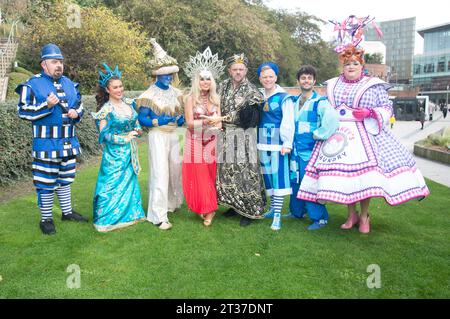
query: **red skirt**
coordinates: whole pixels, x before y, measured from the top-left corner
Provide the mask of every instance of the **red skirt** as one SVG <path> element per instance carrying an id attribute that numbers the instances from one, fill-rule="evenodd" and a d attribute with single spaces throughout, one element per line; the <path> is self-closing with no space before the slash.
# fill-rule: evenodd
<path id="1" fill-rule="evenodd" d="M 182 176 L 183 190 L 187 205 L 190 210 L 198 214 L 207 214 L 213 212 L 218 209 L 217 200 L 217 194 L 215 185 L 216 173 L 216 135 L 211 135 L 205 136 L 201 133 L 193 132 L 188 129 L 186 135 L 183 155 Z"/>

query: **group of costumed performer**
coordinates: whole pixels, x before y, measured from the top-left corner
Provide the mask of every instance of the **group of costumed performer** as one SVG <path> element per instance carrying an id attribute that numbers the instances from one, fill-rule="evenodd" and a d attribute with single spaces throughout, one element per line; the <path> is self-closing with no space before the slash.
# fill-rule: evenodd
<path id="1" fill-rule="evenodd" d="M 223 61 L 218 59 L 217 53 L 213 55 L 209 47 L 203 53 L 199 52 L 186 63 L 185 73 L 191 80 L 191 89 L 185 100 L 185 119 L 187 128 L 185 138 L 182 172 L 183 191 L 188 208 L 202 217 L 204 226 L 210 226 L 218 206 L 217 202 L 216 181 L 216 152 L 218 131 L 221 127 L 220 99 L 216 90 L 216 81 L 224 71 Z"/>
<path id="2" fill-rule="evenodd" d="M 308 229 L 319 229 L 327 224 L 328 212 L 323 204 L 330 202 L 346 204 L 348 208 L 348 219 L 340 228 L 349 229 L 358 224 L 360 233 L 370 233 L 369 205 L 371 197 L 382 197 L 392 206 L 414 199 L 422 199 L 429 195 L 429 191 L 411 153 L 393 136 L 388 128 L 393 106 L 386 93 L 390 85 L 375 77 L 366 76 L 364 70 L 364 52 L 360 45 L 364 29 L 374 19 L 351 16 L 341 23 L 334 22 L 340 43 L 336 50 L 343 65 L 343 74 L 327 82 L 327 99 L 313 91 L 317 73 L 312 66 L 301 67 L 296 76 L 301 90 L 300 96 L 290 96 L 277 84 L 278 66 L 270 61 L 258 67 L 258 75 L 263 88 L 262 93 L 246 78 L 248 59 L 242 54 L 236 54 L 227 60 L 230 78 L 221 83 L 217 95 L 216 82 L 224 68 L 221 61 L 208 48 L 190 59 L 185 70 L 192 82 L 190 92 L 185 101 L 186 109 L 182 109 L 182 92 L 171 84 L 177 78 L 178 62 L 168 55 L 155 40 L 151 39 L 155 56 L 150 62 L 155 82 L 134 101 L 123 99 L 123 87 L 118 67 L 113 71 L 105 64 L 105 72 L 100 72 L 97 95 L 98 111 L 93 114 L 99 129 L 99 140 L 104 149 L 94 197 L 94 225 L 98 231 L 107 231 L 129 225 L 145 218 L 137 176 L 140 170 L 135 139 L 141 135 L 141 125 L 148 129 L 150 175 L 149 180 L 149 199 L 147 219 L 163 231 L 172 228 L 167 215 L 181 206 L 184 192 L 189 209 L 202 216 L 204 225 L 210 226 L 219 202 L 229 207 L 225 217 L 240 213 L 242 226 L 249 225 L 252 220 L 266 217 L 273 218 L 271 229 L 281 229 L 281 209 L 285 195 L 291 195 L 289 216 L 302 218 L 307 212 L 312 222 Z M 63 75 L 63 57 L 57 45 L 47 44 L 41 51 L 42 72 L 15 88 L 19 96 L 18 113 L 21 118 L 32 122 L 33 132 L 32 172 L 41 214 L 40 228 L 44 234 L 55 234 L 52 211 L 55 190 L 58 196 L 64 220 L 87 221 L 85 217 L 73 211 L 71 201 L 71 184 L 75 178 L 76 156 L 81 152 L 74 125 L 79 122 L 84 112 L 78 85 Z M 186 122 L 187 128 L 182 166 L 177 128 Z M 265 213 L 266 196 L 264 188 L 271 199 L 270 209 Z M 360 214 L 355 206 L 360 202 Z"/>
<path id="3" fill-rule="evenodd" d="M 162 230 L 167 230 L 173 227 L 168 218 L 168 212 L 174 212 L 183 204 L 182 177 L 182 169 L 178 135 L 176 129 L 184 124 L 184 118 L 181 98 L 183 92 L 170 84 L 176 79 L 179 69 L 176 59 L 168 55 L 156 41 L 153 37 L 150 41 L 153 46 L 154 58 L 149 62 L 155 82 L 143 93 L 136 100 L 136 105 L 139 114 L 138 118 L 141 125 L 148 129 L 149 166 L 150 170 L 149 185 L 149 199 L 147 219 Z"/>
<path id="4" fill-rule="evenodd" d="M 141 127 L 138 121 L 138 115 L 133 106 L 133 100 L 124 98 L 124 88 L 121 80 L 122 76 L 117 66 L 113 71 L 108 65 L 104 64 L 105 72 L 99 71 L 100 77 L 98 81 L 96 100 L 97 100 L 97 112 L 92 114 L 99 129 L 99 143 L 103 145 L 102 159 L 98 175 L 93 202 L 94 227 L 101 232 L 105 232 L 131 225 L 140 220 L 145 220 L 145 214 L 142 208 L 142 203 L 140 189 L 137 177 L 140 171 L 140 167 L 138 158 L 136 138 L 142 133 Z"/>
<path id="5" fill-rule="evenodd" d="M 32 168 L 33 182 L 36 189 L 38 206 L 41 212 L 40 229 L 44 234 L 51 235 L 56 233 L 52 211 L 55 191 L 58 198 L 62 212 L 62 221 L 71 221 L 86 222 L 87 219 L 72 209 L 72 196 L 71 185 L 75 178 L 76 168 L 76 156 L 81 153 L 79 142 L 76 135 L 75 125 L 79 123 L 84 113 L 84 110 L 77 84 L 73 82 L 63 74 L 64 68 L 64 58 L 58 46 L 54 44 L 47 44 L 41 49 L 40 64 L 43 71 L 17 86 L 16 91 L 20 96 L 17 109 L 19 117 L 32 122 Z"/>
<path id="6" fill-rule="evenodd" d="M 374 19 L 351 16 L 341 23 L 334 22 L 339 35 L 340 44 L 336 49 L 343 67 L 343 72 L 340 76 L 327 81 L 327 98 L 339 114 L 339 128 L 326 142 L 318 142 L 313 151 L 298 193 L 298 198 L 316 202 L 333 202 L 348 205 L 348 219 L 340 228 L 349 229 L 358 224 L 360 233 L 368 233 L 370 229 L 369 204 L 372 197 L 383 197 L 389 205 L 397 205 L 413 199 L 421 199 L 428 195 L 429 191 L 412 155 L 393 135 L 388 128 L 390 118 L 392 114 L 392 103 L 388 97 L 387 91 L 390 85 L 375 77 L 364 76 L 364 50 L 358 46 L 362 39 L 363 30 Z M 360 214 L 355 210 L 358 202 L 362 205 Z"/>

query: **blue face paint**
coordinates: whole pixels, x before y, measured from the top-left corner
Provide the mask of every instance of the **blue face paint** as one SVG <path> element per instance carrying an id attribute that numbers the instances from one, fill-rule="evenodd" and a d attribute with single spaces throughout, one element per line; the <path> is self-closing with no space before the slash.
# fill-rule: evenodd
<path id="1" fill-rule="evenodd" d="M 157 80 L 155 84 L 160 88 L 165 90 L 168 89 L 173 79 L 173 75 L 171 74 L 166 74 L 164 75 L 159 75 L 157 76 Z"/>

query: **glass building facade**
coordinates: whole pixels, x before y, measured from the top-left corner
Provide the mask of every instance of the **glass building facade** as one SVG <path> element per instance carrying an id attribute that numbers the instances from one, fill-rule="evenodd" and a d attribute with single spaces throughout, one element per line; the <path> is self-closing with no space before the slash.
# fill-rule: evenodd
<path id="1" fill-rule="evenodd" d="M 423 49 L 423 54 L 416 55 L 414 58 L 414 74 L 413 81 L 414 85 L 420 87 L 420 91 L 430 96 L 435 103 L 441 103 L 447 100 L 447 95 L 450 88 L 450 23 L 417 31 L 423 38 L 424 42 Z"/>
<path id="2" fill-rule="evenodd" d="M 424 94 L 430 95 L 430 98 L 436 103 L 441 103 L 447 99 L 447 94 L 450 87 L 450 23 L 420 30 L 418 32 L 424 39 L 424 53 L 414 57 L 413 76 L 413 84 L 420 87 L 420 91 Z"/>
<path id="3" fill-rule="evenodd" d="M 385 56 L 386 65 L 390 67 L 390 76 L 389 80 L 391 83 L 410 84 L 412 81 L 413 72 L 412 72 L 415 42 L 416 17 L 380 22 L 378 24 L 383 33 L 383 37 L 380 39 L 373 28 L 370 25 L 364 38 L 369 41 L 381 41 L 386 47 L 386 58 Z"/>

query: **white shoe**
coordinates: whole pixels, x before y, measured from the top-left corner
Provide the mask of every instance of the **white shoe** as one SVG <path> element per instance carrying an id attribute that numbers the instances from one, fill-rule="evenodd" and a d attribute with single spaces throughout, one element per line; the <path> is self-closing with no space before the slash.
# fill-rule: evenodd
<path id="1" fill-rule="evenodd" d="M 172 228 L 172 224 L 169 222 L 162 222 L 161 225 L 160 224 L 158 228 L 162 230 L 168 230 Z"/>
<path id="2" fill-rule="evenodd" d="M 271 227 L 272 230 L 277 231 L 281 229 L 281 213 L 275 213 L 274 216 L 273 221 Z"/>

